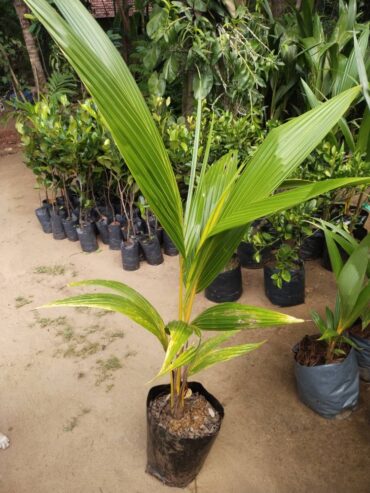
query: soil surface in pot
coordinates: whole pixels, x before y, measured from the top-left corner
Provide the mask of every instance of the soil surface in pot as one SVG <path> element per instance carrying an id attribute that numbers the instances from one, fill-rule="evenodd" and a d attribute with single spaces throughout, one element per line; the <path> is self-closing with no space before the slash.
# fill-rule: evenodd
<path id="1" fill-rule="evenodd" d="M 369 325 L 363 330 L 362 331 L 362 326 L 361 324 L 357 324 L 351 328 L 350 333 L 354 336 L 359 337 L 363 339 L 370 340 L 370 325 Z"/>
<path id="2" fill-rule="evenodd" d="M 200 393 L 193 393 L 190 397 L 185 399 L 184 408 L 184 414 L 182 418 L 176 419 L 172 416 L 170 406 L 170 394 L 162 395 L 152 401 L 150 405 L 150 413 L 154 416 L 161 426 L 176 437 L 189 439 L 200 438 L 216 433 L 219 429 L 221 425 L 221 418 L 219 414 L 207 400 Z"/>
<path id="3" fill-rule="evenodd" d="M 349 353 L 351 346 L 347 344 L 342 344 L 339 349 L 346 354 L 334 355 L 333 360 L 328 361 L 326 357 L 327 347 L 326 341 L 318 340 L 319 335 L 306 335 L 299 343 L 296 351 L 295 352 L 295 358 L 297 362 L 304 366 L 315 366 L 333 363 L 339 363 L 343 361 Z"/>

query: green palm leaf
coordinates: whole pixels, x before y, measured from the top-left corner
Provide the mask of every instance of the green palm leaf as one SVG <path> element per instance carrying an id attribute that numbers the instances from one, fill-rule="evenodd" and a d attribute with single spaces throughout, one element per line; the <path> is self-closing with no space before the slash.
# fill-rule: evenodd
<path id="1" fill-rule="evenodd" d="M 156 215 L 182 254 L 184 254 L 184 244 L 182 224 L 182 205 L 174 174 L 166 150 L 149 111 L 141 94 L 129 70 L 114 46 L 99 25 L 78 0 L 55 0 L 56 4 L 63 14 L 66 21 L 44 0 L 28 0 L 26 2 L 60 47 L 73 67 L 79 75 L 98 106 L 103 117 L 108 126 L 118 147 L 138 185 Z"/>
<path id="2" fill-rule="evenodd" d="M 364 238 L 345 263 L 339 274 L 337 282 L 341 300 L 342 312 L 342 316 L 345 321 L 349 317 L 363 289 L 369 258 L 370 235 Z"/>
<path id="3" fill-rule="evenodd" d="M 153 306 L 140 294 L 131 288 L 121 283 L 113 281 L 91 280 L 93 281 L 83 281 L 71 284 L 75 286 L 82 285 L 98 285 L 119 291 L 121 295 L 105 293 L 84 294 L 52 302 L 44 307 L 67 306 L 97 308 L 121 313 L 137 323 L 146 329 L 158 338 L 165 350 L 167 349 L 167 336 L 165 332 L 165 324 Z"/>
<path id="4" fill-rule="evenodd" d="M 173 321 L 168 324 L 167 328 L 170 334 L 170 341 L 168 345 L 164 361 L 162 367 L 157 376 L 157 377 L 161 376 L 170 371 L 172 362 L 176 357 L 177 353 L 179 353 L 189 338 L 197 328 L 190 325 L 182 321 Z"/>
<path id="5" fill-rule="evenodd" d="M 221 331 L 230 330 L 249 329 L 265 327 L 270 327 L 278 325 L 284 325 L 304 322 L 304 320 L 268 309 L 245 305 L 231 302 L 227 302 L 208 308 L 194 319 L 191 323 L 202 330 L 223 330 Z"/>
<path id="6" fill-rule="evenodd" d="M 370 177 L 362 178 L 343 178 L 333 179 L 301 186 L 288 191 L 279 193 L 263 200 L 252 202 L 244 201 L 233 211 L 231 211 L 227 214 L 222 214 L 220 219 L 211 231 L 211 234 L 217 234 L 225 230 L 237 227 L 241 225 L 262 217 L 287 209 L 327 192 L 341 187 L 359 185 L 370 183 Z"/>
<path id="7" fill-rule="evenodd" d="M 235 346 L 231 346 L 224 348 L 215 349 L 209 352 L 204 353 L 200 356 L 196 356 L 194 360 L 191 364 L 189 370 L 189 375 L 192 375 L 208 367 L 221 362 L 227 361 L 246 354 L 261 347 L 266 341 L 263 341 L 258 343 L 243 344 Z"/>
<path id="8" fill-rule="evenodd" d="M 225 220 L 237 211 L 244 210 L 247 202 L 255 197 L 261 200 L 276 190 L 279 186 L 316 147 L 345 113 L 353 101 L 360 94 L 360 87 L 355 87 L 343 93 L 279 127 L 272 130 L 254 155 L 236 184 L 229 200 L 225 207 L 221 217 Z"/>
<path id="9" fill-rule="evenodd" d="M 345 63 L 340 64 L 334 84 L 332 92 L 333 95 L 339 94 L 341 92 L 348 89 L 354 85 L 358 83 L 358 77 L 359 77 L 357 64 L 356 61 L 356 55 L 355 48 L 353 48 L 349 56 L 345 61 Z M 365 59 L 366 51 L 368 47 L 369 33 L 369 28 L 370 27 L 366 26 L 361 35 L 358 42 L 359 47 L 362 58 Z"/>

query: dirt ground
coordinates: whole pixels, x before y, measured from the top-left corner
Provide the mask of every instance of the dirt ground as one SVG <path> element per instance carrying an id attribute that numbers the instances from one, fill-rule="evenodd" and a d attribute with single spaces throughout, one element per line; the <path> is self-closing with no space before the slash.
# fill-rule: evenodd
<path id="1" fill-rule="evenodd" d="M 72 309 L 35 309 L 40 305 L 73 293 L 81 292 L 81 288 L 65 287 L 71 280 L 97 278 L 121 280 L 136 288 L 151 300 L 167 321 L 176 318 L 176 286 L 178 259 L 166 257 L 162 266 L 152 267 L 144 264 L 139 271 L 131 273 L 122 271 L 119 252 L 113 252 L 103 245 L 99 251 L 91 254 L 82 253 L 78 245 L 67 240 L 56 241 L 41 231 L 33 212 L 38 205 L 38 194 L 33 188 L 33 176 L 22 164 L 21 154 L 0 157 L 0 262 L 0 321 L 0 430 L 10 436 L 11 448 L 0 452 L 0 493 L 163 493 L 171 490 L 144 473 L 146 456 L 145 401 L 150 381 L 160 366 L 162 355 L 160 346 L 152 336 L 119 315 Z M 235 342 L 269 340 L 263 347 L 247 356 L 210 369 L 199 375 L 201 382 L 225 405 L 225 417 L 220 434 L 196 482 L 183 491 L 196 493 L 370 493 L 370 386 L 362 385 L 359 409 L 346 420 L 327 421 L 306 408 L 297 398 L 293 373 L 292 345 L 304 335 L 314 331 L 311 323 L 305 325 L 242 332 Z M 311 308 L 320 308 L 334 303 L 334 285 L 332 275 L 314 262 L 307 264 L 307 304 L 285 311 L 307 319 Z M 262 271 L 245 270 L 243 303 L 270 306 L 262 291 Z M 200 311 L 211 304 L 199 294 L 194 311 Z"/>

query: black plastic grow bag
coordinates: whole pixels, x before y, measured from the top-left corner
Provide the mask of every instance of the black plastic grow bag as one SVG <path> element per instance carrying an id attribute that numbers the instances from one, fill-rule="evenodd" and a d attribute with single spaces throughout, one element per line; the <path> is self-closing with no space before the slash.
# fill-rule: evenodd
<path id="1" fill-rule="evenodd" d="M 140 239 L 140 244 L 144 252 L 145 258 L 148 264 L 153 266 L 163 264 L 163 257 L 160 244 L 156 235 L 150 238 L 146 236 L 142 236 Z"/>
<path id="2" fill-rule="evenodd" d="M 133 271 L 139 269 L 140 265 L 139 250 L 139 242 L 135 239 L 130 239 L 132 240 L 127 242 L 122 240 L 121 246 L 121 250 L 122 266 L 124 270 L 129 271 Z"/>
<path id="3" fill-rule="evenodd" d="M 271 253 L 271 247 L 266 247 L 260 250 L 261 261 L 257 262 L 254 258 L 256 251 L 253 244 L 246 242 L 242 241 L 239 245 L 237 251 L 238 256 L 240 260 L 242 267 L 252 269 L 258 269 L 263 268 L 265 262 L 269 260 Z"/>
<path id="4" fill-rule="evenodd" d="M 98 245 L 97 240 L 95 232 L 95 228 L 93 223 L 87 223 L 81 227 L 77 227 L 77 231 L 81 246 L 82 250 L 89 253 L 98 250 Z"/>
<path id="5" fill-rule="evenodd" d="M 120 250 L 121 244 L 121 242 L 123 238 L 120 223 L 112 223 L 108 226 L 109 236 L 109 248 L 112 250 Z"/>
<path id="6" fill-rule="evenodd" d="M 162 395 L 170 392 L 170 385 L 161 385 L 151 388 L 148 394 L 147 401 L 147 461 L 146 472 L 154 476 L 168 486 L 183 488 L 193 481 L 201 469 L 210 450 L 219 432 L 224 414 L 224 410 L 222 406 L 216 398 L 207 392 L 201 384 L 196 382 L 190 382 L 188 385 L 192 392 L 202 394 L 206 399 L 219 414 L 221 419 L 219 428 L 212 434 L 197 438 L 180 438 L 171 434 L 163 427 L 158 422 L 150 412 L 150 403 L 156 398 Z"/>
<path id="7" fill-rule="evenodd" d="M 43 232 L 48 234 L 53 232 L 52 231 L 51 221 L 49 209 L 48 207 L 40 207 L 35 210 L 35 214 L 41 225 Z"/>
<path id="8" fill-rule="evenodd" d="M 101 239 L 104 245 L 105 244 L 109 244 L 109 236 L 108 223 L 107 219 L 103 218 L 102 218 L 97 221 L 96 222 L 96 226 L 98 230 Z"/>
<path id="9" fill-rule="evenodd" d="M 163 230 L 163 243 L 164 253 L 168 256 L 175 256 L 179 253 L 176 247 L 166 232 L 166 231 Z"/>
<path id="10" fill-rule="evenodd" d="M 285 307 L 298 305 L 304 303 L 305 299 L 305 272 L 303 262 L 299 265 L 299 269 L 289 271 L 291 274 L 291 281 L 288 283 L 284 281 L 282 287 L 280 288 L 276 286 L 271 278 L 272 275 L 278 272 L 277 269 L 269 265 L 264 265 L 264 283 L 265 293 L 268 299 L 275 305 Z"/>
<path id="11" fill-rule="evenodd" d="M 301 246 L 299 251 L 299 255 L 302 260 L 314 260 L 319 258 L 323 255 L 324 243 L 325 243 L 324 234 L 322 230 L 316 230 L 313 234 L 305 238 Z"/>
<path id="12" fill-rule="evenodd" d="M 62 217 L 55 212 L 56 211 L 51 211 L 50 215 L 51 219 L 51 224 L 53 236 L 54 239 L 59 240 L 65 239 L 66 237 L 62 221 Z"/>
<path id="13" fill-rule="evenodd" d="M 66 219 L 62 219 L 62 222 L 64 230 L 69 241 L 78 241 L 77 226 L 77 222 L 71 218 L 64 218 Z"/>
<path id="14" fill-rule="evenodd" d="M 218 303 L 235 301 L 239 299 L 243 291 L 241 269 L 240 263 L 238 260 L 238 265 L 233 269 L 220 273 L 205 290 L 205 295 L 208 300 Z"/>

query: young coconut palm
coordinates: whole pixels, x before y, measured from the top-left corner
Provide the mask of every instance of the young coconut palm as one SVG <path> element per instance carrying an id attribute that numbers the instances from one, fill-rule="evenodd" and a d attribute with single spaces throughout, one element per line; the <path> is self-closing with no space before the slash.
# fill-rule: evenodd
<path id="1" fill-rule="evenodd" d="M 48 0 L 25 0 L 34 14 L 49 32 L 79 75 L 95 101 L 118 147 L 143 195 L 180 252 L 180 267 L 178 320 L 165 322 L 154 307 L 140 294 L 128 286 L 115 281 L 91 280 L 73 284 L 99 286 L 113 290 L 114 294 L 103 293 L 85 294 L 54 302 L 50 306 L 85 306 L 116 311 L 127 316 L 157 337 L 165 352 L 164 361 L 158 375 L 169 373 L 171 381 L 171 407 L 176 418 L 182 415 L 188 377 L 213 364 L 245 354 L 259 347 L 263 343 L 223 347 L 219 347 L 239 330 L 244 329 L 303 322 L 295 318 L 269 310 L 235 303 L 225 303 L 209 308 L 193 319 L 192 312 L 195 295 L 209 285 L 229 260 L 243 236 L 246 224 L 258 218 L 294 206 L 315 196 L 345 185 L 368 183 L 370 179 L 362 178 L 334 179 L 323 182 L 306 184 L 274 194 L 294 170 L 314 149 L 344 114 L 360 93 L 360 87 L 353 87 L 314 109 L 272 131 L 248 163 L 238 164 L 237 152 L 230 152 L 209 167 L 206 159 L 212 142 L 210 137 L 202 165 L 197 187 L 195 187 L 201 109 L 202 85 L 198 87 L 198 118 L 188 194 L 184 212 L 174 174 L 166 150 L 143 98 L 125 63 L 104 32 L 78 0 L 54 0 L 60 14 L 49 5 Z M 201 338 L 203 331 L 217 331 L 222 333 L 205 341 Z"/>

